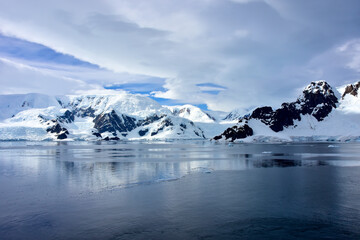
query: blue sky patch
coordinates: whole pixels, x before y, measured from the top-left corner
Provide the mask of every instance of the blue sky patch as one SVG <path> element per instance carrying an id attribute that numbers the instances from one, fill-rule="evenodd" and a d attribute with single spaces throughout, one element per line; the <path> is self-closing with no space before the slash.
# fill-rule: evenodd
<path id="1" fill-rule="evenodd" d="M 216 95 L 220 93 L 222 91 L 218 90 L 211 90 L 207 91 L 200 91 L 203 93 L 214 95 Z"/>
<path id="2" fill-rule="evenodd" d="M 206 87 L 217 88 L 225 90 L 228 88 L 217 84 L 209 83 L 199 83 L 201 84 L 196 84 L 196 86 L 201 87 Z"/>
<path id="3" fill-rule="evenodd" d="M 0 56 L 14 58 L 31 61 L 43 62 L 60 64 L 85 67 L 95 69 L 99 68 L 99 66 L 85 61 L 80 60 L 70 55 L 64 54 L 57 52 L 50 48 L 43 45 L 12 37 L 5 36 L 0 34 Z"/>
<path id="4" fill-rule="evenodd" d="M 184 102 L 180 102 L 175 100 L 163 98 L 159 98 L 151 96 L 149 97 L 156 101 L 160 104 L 163 105 L 171 106 L 180 105 L 184 105 L 189 103 Z M 207 111 L 208 109 L 207 104 L 192 104 L 190 105 L 196 106 L 203 110 Z"/>
<path id="5" fill-rule="evenodd" d="M 117 84 L 107 85 L 103 87 L 106 89 L 110 89 L 114 90 L 121 89 L 129 92 L 132 93 L 149 94 L 154 91 L 166 91 L 166 90 L 163 86 L 165 79 L 152 77 L 148 77 L 150 78 L 146 80 L 149 81 L 151 79 L 152 83 L 147 82 L 139 83 L 131 83 Z"/>

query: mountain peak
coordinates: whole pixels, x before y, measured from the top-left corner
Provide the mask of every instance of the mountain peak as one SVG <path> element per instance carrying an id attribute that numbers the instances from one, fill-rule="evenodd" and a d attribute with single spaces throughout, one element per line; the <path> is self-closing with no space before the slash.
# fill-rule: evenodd
<path id="1" fill-rule="evenodd" d="M 296 127 L 296 122 L 300 122 L 305 116 L 314 117 L 319 122 L 325 119 L 329 115 L 331 111 L 337 107 L 338 99 L 331 87 L 326 81 L 320 80 L 322 81 L 313 81 L 303 90 L 303 94 L 295 101 L 290 103 L 286 102 L 282 104 L 280 108 L 275 110 L 268 106 L 256 108 L 250 115 L 244 117 L 245 125 L 241 119 L 239 123 L 241 127 L 235 126 L 227 130 L 222 134 L 213 139 L 232 139 L 245 138 L 251 135 L 257 131 L 250 131 L 251 127 L 247 125 L 247 121 L 259 121 L 269 127 L 273 132 L 280 132 L 289 127 Z"/>
<path id="2" fill-rule="evenodd" d="M 324 80 L 320 80 L 318 81 L 313 81 L 308 85 L 307 85 L 303 91 L 303 93 L 321 94 L 326 95 L 330 95 L 335 93 L 332 91 L 332 87 Z"/>
<path id="3" fill-rule="evenodd" d="M 301 114 L 310 114 L 314 116 L 319 122 L 324 118 L 330 113 L 333 108 L 336 108 L 336 104 L 338 103 L 338 99 L 331 86 L 325 81 L 321 80 L 322 81 L 314 81 L 309 84 L 303 91 L 303 95 L 295 102 L 297 108 L 301 110 Z"/>
<path id="4" fill-rule="evenodd" d="M 187 105 L 169 106 L 164 106 L 167 108 L 173 113 L 173 115 L 188 119 L 189 120 L 195 122 L 202 122 L 211 123 L 216 121 L 216 119 L 212 116 L 202 110 L 198 107 L 192 105 L 186 104 Z"/>

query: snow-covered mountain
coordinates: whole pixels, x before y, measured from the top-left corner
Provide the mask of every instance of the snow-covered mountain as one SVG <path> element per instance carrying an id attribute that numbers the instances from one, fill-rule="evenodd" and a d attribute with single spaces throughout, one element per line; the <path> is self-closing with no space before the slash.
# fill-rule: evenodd
<path id="1" fill-rule="evenodd" d="M 241 119 L 237 124 L 227 129 L 220 135 L 213 138 L 217 140 L 223 139 L 233 141 L 237 140 L 246 141 L 296 141 L 337 140 L 341 141 L 356 140 L 360 140 L 360 100 L 357 93 L 360 83 L 349 85 L 338 89 L 342 92 L 341 96 L 337 89 L 336 91 L 325 81 L 312 82 L 303 90 L 302 94 L 296 101 L 289 103 L 283 103 L 279 109 L 274 110 L 268 106 L 257 108 L 249 114 Z"/>
<path id="2" fill-rule="evenodd" d="M 188 105 L 176 106 L 166 106 L 172 113 L 175 116 L 181 117 L 189 120 L 195 123 L 199 127 L 203 130 L 204 134 L 207 138 L 210 138 L 223 132 L 223 131 L 234 124 L 232 122 L 221 120 L 225 117 L 223 112 L 206 112 L 195 106 L 186 104 Z"/>
<path id="3" fill-rule="evenodd" d="M 250 107 L 245 109 L 243 108 L 238 108 L 233 110 L 224 117 L 222 119 L 227 122 L 232 122 L 236 123 L 237 122 L 241 119 L 245 117 L 250 113 L 248 112 L 252 112 L 256 107 Z"/>
<path id="4" fill-rule="evenodd" d="M 205 112 L 199 108 L 195 106 L 186 104 L 188 105 L 174 106 L 166 106 L 173 114 L 173 115 L 188 119 L 189 120 L 195 122 L 201 122 L 212 123 L 216 121 L 216 119 L 208 113 Z"/>
<path id="5" fill-rule="evenodd" d="M 42 94 L 0 95 L 0 140 L 113 140 L 126 139 L 130 140 L 145 139 L 199 139 L 210 138 L 234 141 L 296 141 L 335 140 L 345 141 L 352 140 L 360 140 L 360 98 L 359 94 L 360 82 L 333 89 L 326 81 L 317 81 L 310 84 L 305 88 L 299 98 L 293 102 L 285 103 L 277 110 L 267 106 L 257 108 L 247 114 L 243 114 L 235 125 L 233 121 L 221 120 L 222 116 L 206 112 L 197 107 L 191 105 L 175 106 L 163 106 L 148 97 L 120 92 L 115 95 L 48 96 Z"/>
<path id="6" fill-rule="evenodd" d="M 71 140 L 81 140 L 102 139 L 107 140 L 130 139 L 205 139 L 204 131 L 190 120 L 175 115 L 167 108 L 162 106 L 155 101 L 147 97 L 120 92 L 116 95 L 96 95 L 74 96 L 60 96 L 54 97 L 38 94 L 12 95 L 4 95 L 0 96 L 0 108 L 1 112 L 0 127 L 0 140 L 60 140 L 64 139 Z"/>
<path id="7" fill-rule="evenodd" d="M 228 121 L 237 121 L 241 119 L 244 115 L 243 110 L 239 109 L 235 109 L 232 111 L 228 114 L 227 114 L 223 120 Z"/>
<path id="8" fill-rule="evenodd" d="M 59 104 L 54 97 L 52 97 L 42 94 L 31 93 L 29 94 L 24 94 L 4 95 L 0 95 L 0 121 L 12 117 L 16 114 L 22 111 L 35 108 L 46 108 L 52 106 L 59 107 Z"/>

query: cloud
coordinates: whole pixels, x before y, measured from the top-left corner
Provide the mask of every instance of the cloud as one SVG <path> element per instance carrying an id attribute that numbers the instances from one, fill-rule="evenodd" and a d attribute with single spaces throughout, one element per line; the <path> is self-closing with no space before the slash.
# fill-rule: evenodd
<path id="1" fill-rule="evenodd" d="M 86 62 L 98 66 L 94 68 L 83 66 L 60 66 L 58 62 L 52 62 L 61 78 L 51 75 L 55 82 L 65 79 L 75 79 L 81 81 L 73 86 L 81 89 L 120 84 L 143 83 L 149 84 L 156 78 L 166 79 L 162 87 L 166 90 L 155 88 L 152 96 L 198 104 L 206 103 L 211 110 L 228 110 L 263 104 L 273 105 L 296 96 L 296 89 L 321 76 L 325 76 L 335 83 L 350 81 L 358 77 L 358 50 L 347 65 L 340 62 L 335 69 L 336 61 L 322 56 L 330 55 L 340 60 L 345 56 L 335 52 L 335 48 L 360 37 L 360 3 L 356 1 L 321 0 L 317 1 L 262 0 L 257 1 L 241 0 L 228 1 L 216 0 L 183 1 L 147 0 L 100 1 L 90 0 L 70 1 L 16 0 L 11 2 L 0 1 L 0 30 L 3 34 L 43 45 L 57 52 L 69 55 L 82 62 Z M 17 55 L 15 60 L 40 69 L 45 73 L 50 67 L 38 59 L 22 59 Z M 225 87 L 224 89 L 206 90 L 197 84 L 209 83 Z M 0 81 L 16 91 L 17 87 L 4 80 L 11 75 L 0 73 Z M 23 77 L 19 78 L 19 86 L 24 82 Z M 74 90 L 63 87 L 62 92 Z M 341 80 L 340 74 L 347 72 Z"/>
<path id="2" fill-rule="evenodd" d="M 1 86 L 6 86 L 0 89 L 0 94 L 28 93 L 42 93 L 46 94 L 55 95 L 67 93 L 74 93 L 74 89 L 81 90 L 87 90 L 95 87 L 80 80 L 71 78 L 63 77 L 59 77 L 50 73 L 44 72 L 39 69 L 20 63 L 15 62 L 4 58 L 0 58 Z"/>
<path id="3" fill-rule="evenodd" d="M 345 61 L 346 65 L 349 69 L 353 70 L 359 73 L 360 71 L 360 39 L 355 39 L 353 40 L 348 42 L 336 49 L 338 54 L 343 56 L 349 60 Z"/>
<path id="4" fill-rule="evenodd" d="M 309 62 L 304 68 L 303 73 L 307 69 L 307 74 L 316 76 L 319 79 L 326 79 L 334 85 L 337 86 L 341 85 L 355 82 L 360 80 L 360 39 L 353 39 L 340 44 L 335 46 L 329 49 L 323 53 L 318 55 L 309 61 Z"/>

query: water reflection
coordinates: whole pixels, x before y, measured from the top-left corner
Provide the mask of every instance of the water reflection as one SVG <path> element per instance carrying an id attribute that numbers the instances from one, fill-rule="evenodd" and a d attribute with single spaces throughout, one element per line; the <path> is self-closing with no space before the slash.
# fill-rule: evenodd
<path id="1" fill-rule="evenodd" d="M 342 166 L 359 166 L 359 144 L 340 144 L 336 147 L 330 147 L 326 144 L 253 144 L 212 144 L 207 142 L 137 143 L 81 143 L 0 143 L 0 233 L 1 239 L 225 239 L 266 239 L 270 238 L 279 239 L 286 237 L 297 239 L 359 239 L 360 206 L 358 185 L 360 181 L 359 168 Z M 182 180 L 159 184 L 153 183 L 180 179 Z"/>
<path id="2" fill-rule="evenodd" d="M 235 144 L 230 146 L 225 144 L 212 144 L 207 142 L 163 143 L 146 144 L 142 143 L 123 143 L 119 144 L 98 142 L 92 143 L 68 143 L 64 142 L 50 143 L 27 143 L 0 143 L 0 163 L 1 167 L 0 174 L 24 174 L 45 173 L 50 178 L 55 178 L 59 181 L 67 181 L 69 188 L 85 188 L 94 191 L 132 186 L 140 184 L 147 184 L 178 179 L 193 173 L 210 173 L 214 171 L 244 170 L 258 168 L 330 166 L 360 166 L 360 162 L 358 158 L 358 144 L 338 145 L 341 147 L 330 147 L 326 144 Z"/>

